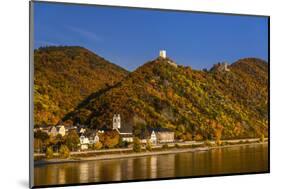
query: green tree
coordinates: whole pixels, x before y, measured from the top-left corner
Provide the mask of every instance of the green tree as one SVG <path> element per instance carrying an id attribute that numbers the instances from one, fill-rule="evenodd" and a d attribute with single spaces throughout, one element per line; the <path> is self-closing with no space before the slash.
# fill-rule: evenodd
<path id="1" fill-rule="evenodd" d="M 60 148 L 59 153 L 61 158 L 68 158 L 70 156 L 70 152 L 67 146 L 65 145 L 61 145 Z"/>
<path id="2" fill-rule="evenodd" d="M 55 137 L 56 144 L 60 145 L 59 146 L 63 144 L 64 143 L 64 139 L 61 134 L 57 134 L 56 139 Z"/>
<path id="3" fill-rule="evenodd" d="M 67 135 L 65 141 L 65 143 L 69 150 L 70 149 L 72 151 L 76 150 L 80 141 L 79 137 L 76 131 L 75 130 L 71 130 Z"/>
<path id="4" fill-rule="evenodd" d="M 34 132 L 34 139 L 40 139 L 42 142 L 42 149 L 43 151 L 44 147 L 48 146 L 50 141 L 50 139 L 49 135 L 45 132 L 39 130 L 39 131 Z"/>
<path id="5" fill-rule="evenodd" d="M 53 139 L 52 140 L 53 144 L 55 147 L 56 151 L 58 151 L 60 149 L 61 145 L 65 143 L 64 139 L 61 134 L 57 134 L 55 138 Z"/>
<path id="6" fill-rule="evenodd" d="M 150 140 L 148 138 L 146 141 L 146 150 L 151 151 L 152 151 L 152 144 Z"/>
<path id="7" fill-rule="evenodd" d="M 223 127 L 221 124 L 217 123 L 214 129 L 214 135 L 216 140 L 216 144 L 219 145 L 221 145 L 222 144 L 221 139 L 221 138 Z"/>
<path id="8" fill-rule="evenodd" d="M 45 132 L 39 130 L 35 132 L 34 133 L 34 138 L 40 139 L 44 142 L 49 139 L 49 135 Z"/>
<path id="9" fill-rule="evenodd" d="M 53 151 L 52 146 L 51 146 L 47 148 L 46 153 L 46 158 L 49 159 L 53 158 Z"/>
<path id="10" fill-rule="evenodd" d="M 133 151 L 136 152 L 141 152 L 141 143 L 139 138 L 138 137 L 134 137 L 133 142 Z"/>
<path id="11" fill-rule="evenodd" d="M 260 138 L 260 142 L 264 142 L 265 140 L 264 134 L 261 134 Z"/>
<path id="12" fill-rule="evenodd" d="M 43 144 L 42 140 L 37 138 L 35 138 L 34 141 L 34 152 L 40 153 L 41 151 L 42 153 Z"/>

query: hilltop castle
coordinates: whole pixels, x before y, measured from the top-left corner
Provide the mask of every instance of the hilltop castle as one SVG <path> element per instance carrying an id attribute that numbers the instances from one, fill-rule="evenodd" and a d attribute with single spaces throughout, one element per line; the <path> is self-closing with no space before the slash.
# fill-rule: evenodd
<path id="1" fill-rule="evenodd" d="M 224 71 L 228 72 L 231 70 L 228 68 L 229 64 L 227 62 L 223 61 L 224 62 L 219 62 L 218 65 L 218 69 L 217 67 L 218 71 Z"/>
<path id="2" fill-rule="evenodd" d="M 161 58 L 167 60 L 167 64 L 168 63 L 173 66 L 176 67 L 178 66 L 175 62 L 168 58 L 167 58 L 166 54 L 166 50 L 160 50 L 159 53 L 159 58 Z"/>
<path id="3" fill-rule="evenodd" d="M 159 57 L 164 58 L 165 60 L 166 56 L 166 50 L 160 50 L 159 55 Z"/>

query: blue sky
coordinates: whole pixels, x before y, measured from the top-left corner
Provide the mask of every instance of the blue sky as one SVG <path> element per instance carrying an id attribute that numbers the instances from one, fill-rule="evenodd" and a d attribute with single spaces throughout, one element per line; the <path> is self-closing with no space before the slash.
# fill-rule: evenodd
<path id="1" fill-rule="evenodd" d="M 220 61 L 225 61 L 232 63 L 240 58 L 251 57 L 255 57 L 268 60 L 268 22 L 267 17 L 240 16 L 198 13 L 152 10 L 134 9 L 109 7 L 56 4 L 36 2 L 34 10 L 35 14 L 34 19 L 34 45 L 36 49 L 41 46 L 60 45 L 75 45 L 82 46 L 89 49 L 108 60 L 128 70 L 132 71 L 146 62 L 157 57 L 160 49 L 165 49 L 168 56 L 179 64 L 191 67 L 197 69 L 209 68 L 214 64 Z"/>

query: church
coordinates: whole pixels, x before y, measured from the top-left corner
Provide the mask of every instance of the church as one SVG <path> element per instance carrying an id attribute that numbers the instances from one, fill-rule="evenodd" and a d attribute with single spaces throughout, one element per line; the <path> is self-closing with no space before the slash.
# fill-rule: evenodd
<path id="1" fill-rule="evenodd" d="M 122 141 L 131 142 L 133 142 L 133 137 L 132 128 L 130 127 L 121 127 L 121 119 L 120 114 L 114 114 L 113 119 L 113 130 L 116 130 L 119 134 L 122 139 Z"/>

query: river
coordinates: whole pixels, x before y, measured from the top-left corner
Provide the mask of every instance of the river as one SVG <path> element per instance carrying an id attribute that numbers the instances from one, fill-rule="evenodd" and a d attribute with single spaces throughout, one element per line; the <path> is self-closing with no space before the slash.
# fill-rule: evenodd
<path id="1" fill-rule="evenodd" d="M 180 153 L 174 154 L 149 156 L 132 158 L 92 161 L 56 164 L 38 165 L 34 168 L 34 182 L 35 186 L 81 183 L 115 181 L 121 181 L 139 179 L 137 180 L 148 179 L 166 178 L 177 177 L 186 177 L 212 175 L 236 173 L 268 172 L 268 144 L 251 144 L 253 145 L 248 145 L 224 148 L 219 148 L 206 151 Z"/>

